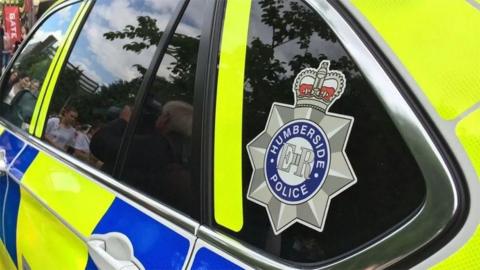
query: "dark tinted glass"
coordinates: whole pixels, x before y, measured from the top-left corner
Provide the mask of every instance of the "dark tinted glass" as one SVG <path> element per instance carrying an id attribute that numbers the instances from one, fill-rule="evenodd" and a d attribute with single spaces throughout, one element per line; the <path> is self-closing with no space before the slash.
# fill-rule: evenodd
<path id="1" fill-rule="evenodd" d="M 64 8 L 54 13 L 40 26 L 29 40 L 20 54 L 15 60 L 13 67 L 9 70 L 3 88 L 2 93 L 1 114 L 8 120 L 15 125 L 24 129 L 28 129 L 32 118 L 33 112 L 39 92 L 42 87 L 45 77 L 54 56 L 60 44 L 63 40 L 68 27 L 73 18 L 77 12 L 80 4 L 75 4 Z"/>
<path id="2" fill-rule="evenodd" d="M 295 104 L 292 88 L 296 75 L 305 68 L 318 68 L 321 60 L 331 60 L 330 69 L 342 71 L 346 78 L 346 87 L 342 96 L 329 108 L 329 112 L 355 117 L 346 150 L 346 154 L 357 177 L 357 183 L 341 193 L 331 200 L 323 231 L 319 232 L 297 223 L 277 235 L 274 234 L 265 208 L 248 200 L 244 199 L 244 227 L 239 233 L 228 232 L 236 237 L 266 251 L 289 261 L 302 262 L 316 262 L 332 258 L 353 250 L 381 235 L 399 224 L 420 207 L 425 196 L 424 180 L 418 166 L 400 134 L 372 89 L 328 25 L 308 6 L 299 1 L 268 1 L 254 1 L 251 9 L 245 75 L 243 131 L 243 191 L 246 199 L 253 168 L 246 150 L 246 145 L 264 130 L 273 103 Z"/>
<path id="3" fill-rule="evenodd" d="M 184 14 L 168 46 L 166 54 L 163 58 L 152 85 L 148 89 L 146 102 L 142 108 L 140 120 L 132 139 L 127 158 L 121 177 L 125 181 L 152 196 L 196 218 L 199 212 L 199 194 L 198 179 L 191 174 L 193 105 L 195 71 L 197 62 L 199 42 L 203 20 L 204 4 L 200 1 L 191 1 Z"/>
<path id="4" fill-rule="evenodd" d="M 146 70 L 150 63 L 160 38 L 178 1 L 159 2 L 155 1 L 133 1 L 97 0 L 91 11 L 60 74 L 49 108 L 44 135 L 44 139 L 53 145 L 106 172 L 111 174 L 114 166 L 120 144 L 126 125 L 122 120 L 129 114 L 128 106 L 133 103 Z"/>

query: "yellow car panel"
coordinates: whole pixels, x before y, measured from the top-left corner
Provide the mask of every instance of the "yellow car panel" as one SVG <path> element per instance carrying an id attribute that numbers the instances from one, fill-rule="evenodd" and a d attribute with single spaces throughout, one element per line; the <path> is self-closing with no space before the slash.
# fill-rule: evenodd
<path id="1" fill-rule="evenodd" d="M 74 234 L 54 216 L 34 199 L 29 193 L 22 189 L 20 207 L 17 226 L 17 241 L 18 269 L 85 269 L 88 258 L 88 251 L 85 243 Z M 23 264 L 22 258 L 24 258 L 30 268 L 26 268 Z M 83 217 L 88 219 L 88 215 Z"/>
<path id="2" fill-rule="evenodd" d="M 7 250 L 4 245 L 5 244 L 0 244 L 0 269 L 10 270 L 11 269 L 16 269 L 16 267 L 14 263 L 11 259 L 10 255 L 9 255 Z"/>
<path id="3" fill-rule="evenodd" d="M 78 231 L 85 236 L 89 236 L 97 224 L 109 208 L 116 196 L 85 177 L 74 170 L 44 154 L 40 152 L 24 175 L 22 182 L 43 200 L 57 213 Z M 20 208 L 20 212 L 25 209 Z"/>
<path id="4" fill-rule="evenodd" d="M 401 1 L 395 0 L 352 0 L 353 3 L 379 33 L 413 77 L 443 119 L 450 120 L 456 118 L 463 112 L 480 101 L 480 26 L 480 11 L 467 1 L 431 0 Z"/>
<path id="5" fill-rule="evenodd" d="M 432 268 L 432 270 L 439 270 L 462 269 L 478 269 L 480 265 L 480 253 L 478 247 L 480 247 L 480 225 L 476 231 L 474 235 L 460 250 Z"/>
<path id="6" fill-rule="evenodd" d="M 469 115 L 458 123 L 456 129 L 456 133 L 464 147 L 476 171 L 478 176 L 478 180 L 480 181 L 480 110 L 478 110 L 473 113 Z M 480 85 L 477 91 L 480 92 Z"/>

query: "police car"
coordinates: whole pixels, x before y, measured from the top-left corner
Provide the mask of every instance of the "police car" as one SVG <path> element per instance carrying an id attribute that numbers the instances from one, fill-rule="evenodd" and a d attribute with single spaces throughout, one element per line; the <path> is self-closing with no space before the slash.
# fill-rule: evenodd
<path id="1" fill-rule="evenodd" d="M 480 199 L 480 3 L 476 0 L 436 1 L 218 0 L 70 0 L 57 2 L 38 22 L 1 76 L 0 141 L 1 269 L 374 269 L 393 268 L 480 269 L 479 241 Z"/>

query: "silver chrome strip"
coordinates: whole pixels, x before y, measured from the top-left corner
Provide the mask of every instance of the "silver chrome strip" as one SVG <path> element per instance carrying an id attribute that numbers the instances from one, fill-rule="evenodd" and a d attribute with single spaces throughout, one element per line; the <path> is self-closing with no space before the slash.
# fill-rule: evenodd
<path id="1" fill-rule="evenodd" d="M 200 224 L 187 216 L 174 210 L 167 206 L 137 191 L 106 174 L 80 161 L 66 153 L 55 148 L 35 137 L 30 135 L 0 118 L 0 124 L 11 130 L 26 143 L 40 151 L 46 153 L 66 166 L 71 168 L 80 174 L 106 188 L 115 195 L 123 196 L 156 214 L 170 221 L 181 228 L 194 235 Z"/>
<path id="2" fill-rule="evenodd" d="M 19 151 L 12 160 L 10 164 L 7 164 L 7 169 L 4 176 L 5 176 L 6 186 L 3 203 L 2 216 L 2 234 L 4 240 L 6 235 L 5 230 L 5 220 L 6 204 L 8 195 L 9 187 L 9 183 L 10 183 L 9 179 L 9 175 L 8 173 L 12 165 L 20 155 L 26 147 L 26 145 L 24 142 L 23 145 Z M 6 155 L 4 158 L 6 163 Z"/>
<path id="3" fill-rule="evenodd" d="M 444 231 L 458 210 L 458 194 L 451 175 L 437 148 L 418 118 L 385 72 L 365 45 L 337 11 L 325 0 L 305 0 L 317 11 L 332 29 L 372 86 L 376 94 L 386 109 L 417 161 L 425 179 L 426 189 L 426 196 L 424 205 L 410 220 L 394 231 L 375 243 L 337 261 L 323 265 L 318 269 L 381 269 L 387 267 L 404 258 L 428 243 L 437 236 Z M 199 238 L 211 243 L 253 265 L 263 268 L 285 269 L 291 267 L 276 260 L 267 255 L 256 252 L 223 233 L 201 226 L 198 233 Z"/>

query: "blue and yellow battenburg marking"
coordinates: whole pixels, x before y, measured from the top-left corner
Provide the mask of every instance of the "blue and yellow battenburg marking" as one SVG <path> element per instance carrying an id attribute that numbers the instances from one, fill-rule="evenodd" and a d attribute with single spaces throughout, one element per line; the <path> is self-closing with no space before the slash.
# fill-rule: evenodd
<path id="1" fill-rule="evenodd" d="M 119 232 L 127 236 L 134 246 L 135 255 L 147 269 L 182 269 L 193 244 L 193 236 L 189 237 L 187 232 L 172 228 L 167 222 L 155 219 L 116 196 L 109 190 L 94 182 L 57 160 L 28 145 L 7 130 L 0 135 L 0 148 L 5 149 L 7 162 L 10 166 L 7 178 L 1 179 L 0 188 L 0 195 L 5 206 L 5 218 L 1 223 L 5 229 L 1 234 L 4 245 L 0 249 L 0 255 L 4 268 L 23 269 L 26 262 L 31 269 L 97 269 L 88 255 L 88 250 L 85 241 L 93 234 L 101 234 L 111 232 Z M 20 187 L 17 181 L 21 182 L 60 217 L 63 221 L 46 208 L 26 190 Z M 67 222 L 75 232 L 68 228 L 63 222 Z"/>
<path id="2" fill-rule="evenodd" d="M 329 203 L 332 198 L 355 183 L 356 177 L 346 156 L 345 149 L 353 122 L 353 117 L 330 113 L 328 109 L 342 94 L 346 85 L 345 75 L 341 72 L 336 70 L 330 70 L 330 60 L 325 60 L 320 63 L 318 69 L 306 68 L 297 75 L 293 85 L 293 91 L 295 95 L 295 105 L 273 103 L 265 130 L 247 145 L 247 150 L 253 167 L 253 171 L 248 192 L 248 199 L 266 207 L 275 235 L 280 233 L 296 222 L 303 224 L 318 231 L 323 230 Z"/>

